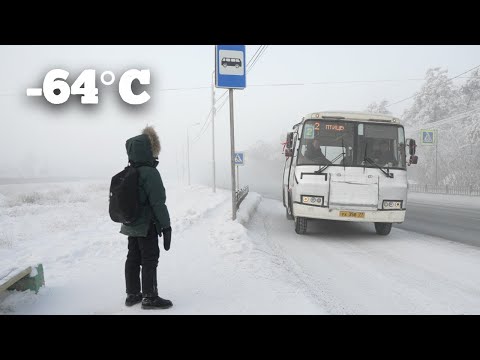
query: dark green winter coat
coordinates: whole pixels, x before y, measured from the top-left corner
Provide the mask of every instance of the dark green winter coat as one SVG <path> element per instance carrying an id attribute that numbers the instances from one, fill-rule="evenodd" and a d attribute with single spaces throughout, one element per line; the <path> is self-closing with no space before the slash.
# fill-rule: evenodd
<path id="1" fill-rule="evenodd" d="M 162 229 L 170 226 L 170 219 L 168 210 L 165 204 L 166 200 L 166 194 L 160 174 L 156 168 L 158 164 L 157 157 L 160 150 L 160 146 L 157 134 L 151 127 L 147 127 L 141 135 L 128 139 L 126 143 L 126 148 L 130 165 L 138 169 L 139 175 L 139 199 L 141 206 L 140 215 L 136 221 L 128 225 L 122 224 L 120 233 L 130 236 L 145 237 L 148 232 L 149 225 L 152 221 L 155 223 L 157 231 L 160 235 Z"/>

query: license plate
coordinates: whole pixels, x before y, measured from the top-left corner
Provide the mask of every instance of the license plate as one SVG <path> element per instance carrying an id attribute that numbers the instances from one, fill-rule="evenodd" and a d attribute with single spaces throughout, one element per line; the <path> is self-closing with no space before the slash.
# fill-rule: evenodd
<path id="1" fill-rule="evenodd" d="M 365 214 L 364 212 L 360 212 L 344 211 L 340 211 L 340 217 L 346 217 L 361 218 L 365 218 Z"/>

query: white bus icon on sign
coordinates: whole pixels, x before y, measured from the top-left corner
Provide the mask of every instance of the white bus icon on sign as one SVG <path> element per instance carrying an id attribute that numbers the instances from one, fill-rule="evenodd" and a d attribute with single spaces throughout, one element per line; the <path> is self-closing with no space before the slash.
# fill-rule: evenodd
<path id="1" fill-rule="evenodd" d="M 237 68 L 241 67 L 242 65 L 242 61 L 238 58 L 228 58 L 224 57 L 223 59 L 222 57 L 221 65 L 226 68 L 227 66 L 231 66 Z"/>
<path id="2" fill-rule="evenodd" d="M 230 75 L 245 76 L 245 60 L 243 52 L 234 50 L 220 50 L 218 54 L 218 71 L 220 75 Z"/>

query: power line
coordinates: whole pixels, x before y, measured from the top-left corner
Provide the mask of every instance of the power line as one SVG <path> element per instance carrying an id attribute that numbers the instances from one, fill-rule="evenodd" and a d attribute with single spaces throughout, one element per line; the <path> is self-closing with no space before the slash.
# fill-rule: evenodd
<path id="1" fill-rule="evenodd" d="M 199 133 L 192 142 L 192 144 L 196 143 L 199 139 L 206 131 L 212 120 L 209 121 L 208 120 L 213 111 L 213 107 L 212 107 L 202 127 L 199 132 Z M 228 90 L 227 90 L 215 101 L 217 102 L 222 98 L 228 93 Z M 225 100 L 222 104 L 222 106 L 227 101 Z M 217 109 L 216 112 L 218 112 L 221 108 L 220 106 L 220 109 Z"/>
<path id="2" fill-rule="evenodd" d="M 212 120 L 210 120 L 207 125 L 203 130 L 204 131 L 200 130 L 199 135 L 194 139 L 192 143 L 196 143 L 199 139 L 207 130 L 208 129 L 208 125 L 210 125 L 211 121 Z M 218 113 L 228 101 L 228 98 L 226 98 L 222 103 L 216 110 L 216 113 Z"/>
<path id="3" fill-rule="evenodd" d="M 454 77 L 448 79 L 443 83 L 447 83 L 447 82 L 459 77 L 480 67 L 480 65 L 478 65 L 473 68 L 466 71 Z M 411 96 L 396 102 L 388 105 L 385 107 L 389 107 L 397 104 L 410 99 L 418 95 L 416 94 L 415 94 Z"/>
<path id="4" fill-rule="evenodd" d="M 447 118 L 442 119 L 432 122 L 428 122 L 417 128 L 412 129 L 408 129 L 407 132 L 410 133 L 423 129 L 426 127 L 431 127 L 432 125 L 437 126 L 439 126 L 450 122 L 456 120 L 462 119 L 466 116 L 476 112 L 476 111 L 480 110 L 480 106 L 478 107 L 462 113 L 447 117 Z"/>
<path id="5" fill-rule="evenodd" d="M 409 79 L 394 79 L 372 80 L 360 80 L 338 81 L 312 82 L 304 83 L 289 83 L 267 84 L 252 84 L 248 87 L 266 87 L 289 86 L 297 86 L 318 85 L 341 84 L 369 83 L 393 82 L 414 81 L 422 81 L 426 79 L 422 78 L 411 78 Z M 472 78 L 470 77 L 464 77 L 467 78 Z"/>
<path id="6" fill-rule="evenodd" d="M 422 81 L 426 78 L 410 78 L 408 79 L 394 79 L 372 80 L 358 80 L 336 81 L 315 82 L 297 83 L 284 83 L 256 84 L 250 84 L 249 87 L 272 87 L 295 86 L 324 85 L 337 84 L 345 84 L 368 83 L 397 82 L 410 81 Z M 148 91 L 154 93 L 158 91 L 160 92 L 167 91 L 185 91 L 196 90 L 211 89 L 211 86 L 203 86 L 199 87 L 170 88 L 151 90 Z M 0 93 L 0 96 L 16 96 L 20 95 L 22 96 L 25 94 L 22 92 L 20 93 Z M 465 77 L 455 77 L 458 78 L 462 78 L 469 79 L 480 78 L 480 76 L 467 76 Z M 216 101 L 218 101 L 228 93 L 227 89 Z M 102 89 L 101 92 L 108 91 L 107 89 Z M 116 91 L 116 89 L 110 89 L 110 91 Z M 387 106 L 395 105 L 391 104 Z"/>
<path id="7" fill-rule="evenodd" d="M 246 67 L 248 67 L 251 62 L 258 52 L 263 46 L 264 45 L 260 45 L 257 49 L 255 53 L 250 59 L 247 64 Z"/>
<path id="8" fill-rule="evenodd" d="M 250 72 L 258 61 L 265 52 L 269 46 L 270 45 L 265 45 L 263 49 L 260 52 L 257 57 L 252 64 L 247 70 L 247 75 Z"/>
<path id="9" fill-rule="evenodd" d="M 196 143 L 199 139 L 206 131 L 208 128 L 208 126 L 211 122 L 211 120 L 210 120 L 207 125 L 207 126 L 203 131 L 203 132 L 196 137 L 192 143 Z M 224 106 L 228 101 L 228 98 L 226 98 L 222 103 L 216 110 L 217 115 L 218 113 Z M 228 94 L 228 91 L 227 92 Z"/>
<path id="10" fill-rule="evenodd" d="M 217 110 L 217 112 L 219 112 L 227 102 L 228 99 L 225 99 L 222 104 L 221 104 Z"/>
<path id="11" fill-rule="evenodd" d="M 261 45 L 257 50 L 257 51 L 248 62 L 246 67 L 245 68 L 247 72 L 247 74 L 249 69 L 258 58 L 261 54 L 265 46 L 266 45 Z"/>
<path id="12" fill-rule="evenodd" d="M 226 90 L 219 98 L 214 101 L 217 102 L 225 96 L 228 92 L 228 90 Z"/>
<path id="13" fill-rule="evenodd" d="M 205 120 L 205 121 L 200 130 L 199 132 L 200 134 L 205 127 L 205 131 L 208 127 L 208 125 L 210 122 L 209 123 L 208 120 L 212 114 L 213 108 L 211 108 Z M 201 136 L 199 135 L 192 140 L 192 144 L 196 142 L 196 140 Z M 207 121 L 208 123 L 207 125 Z"/>
<path id="14" fill-rule="evenodd" d="M 343 81 L 321 82 L 299 83 L 289 83 L 248 85 L 250 87 L 269 87 L 292 86 L 320 85 L 331 84 L 367 83 L 391 82 L 406 81 L 422 81 L 426 78 L 411 78 L 402 80 L 397 79 L 377 80 L 363 80 Z M 247 64 L 247 65 L 251 63 L 250 69 L 247 69 L 247 73 L 253 68 L 268 47 L 268 45 L 260 46 Z M 471 113 L 480 108 L 476 108 L 465 113 L 460 114 L 455 117 L 451 117 L 437 121 L 433 123 L 427 123 L 430 124 L 434 124 L 441 125 L 456 117 Z M 480 67 L 479 65 L 447 80 L 450 81 L 457 78 Z M 196 142 L 205 132 L 212 120 L 210 120 L 204 129 L 200 131 L 199 135 L 195 138 L 194 142 Z M 410 97 L 386 106 L 388 107 L 399 103 L 416 96 L 414 95 Z M 226 99 L 216 110 L 218 113 L 223 107 L 228 99 Z M 225 96 L 228 92 L 228 89 L 215 101 L 217 102 Z M 464 78 L 476 78 L 474 77 L 468 76 Z M 410 131 L 414 131 L 419 129 L 409 130 Z"/>
<path id="15" fill-rule="evenodd" d="M 192 143 L 196 143 L 200 138 L 206 132 L 208 128 L 208 126 L 211 122 L 211 120 L 210 120 L 207 125 L 203 130 L 203 131 L 201 130 L 199 134 L 192 142 Z M 217 109 L 216 111 L 217 115 L 218 113 L 228 101 L 228 99 L 227 97 Z"/>

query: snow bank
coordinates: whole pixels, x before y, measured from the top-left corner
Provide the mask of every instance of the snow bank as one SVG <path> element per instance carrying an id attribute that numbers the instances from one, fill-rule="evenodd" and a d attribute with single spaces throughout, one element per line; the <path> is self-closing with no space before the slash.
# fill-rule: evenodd
<path id="1" fill-rule="evenodd" d="M 124 259 L 126 255 L 126 236 L 119 234 L 120 225 L 112 222 L 108 214 L 108 196 L 109 182 L 75 182 L 70 183 L 15 184 L 0 185 L 1 200 L 0 215 L 0 274 L 14 268 L 24 267 L 40 263 L 44 264 L 46 287 L 64 287 L 71 279 L 72 273 L 76 273 L 75 277 L 81 277 L 82 272 L 88 272 L 89 267 L 95 267 L 104 262 L 110 262 L 114 259 Z M 171 210 L 172 229 L 177 236 L 183 229 L 199 220 L 206 211 L 226 200 L 226 195 L 219 191 L 216 195 L 204 187 L 191 187 L 186 189 L 180 188 L 167 189 L 167 204 Z M 5 305 L 3 301 L 0 305 L 0 314 Z M 8 301 L 16 302 L 14 297 Z M 47 290 L 41 289 L 40 295 Z M 11 303 L 7 308 L 13 308 Z"/>
<path id="2" fill-rule="evenodd" d="M 172 189 L 167 189 L 167 206 L 175 211 L 170 211 L 171 221 L 173 231 L 179 231 L 193 224 L 210 211 L 226 200 L 227 192 L 220 189 L 215 193 L 213 193 L 212 189 L 204 186 L 193 185 L 191 186 L 181 187 L 175 188 L 173 192 Z"/>
<path id="3" fill-rule="evenodd" d="M 231 192 L 219 188 L 215 194 L 210 188 L 201 186 L 167 187 L 167 205 L 170 212 L 173 231 L 170 252 L 164 251 L 160 240 L 160 258 L 158 272 L 159 296 L 172 299 L 175 306 L 167 311 L 144 311 L 138 306 L 126 308 L 124 304 L 125 295 L 124 264 L 127 251 L 127 238 L 119 233 L 119 225 L 112 222 L 108 215 L 108 183 L 64 183 L 59 184 L 34 184 L 0 186 L 0 190 L 6 201 L 0 209 L 0 236 L 8 241 L 0 244 L 0 272 L 21 265 L 42 263 L 45 271 L 45 284 L 36 295 L 32 292 L 0 294 L 0 313 L 29 314 L 261 314 L 295 313 L 306 314 L 325 313 L 289 279 L 288 271 L 260 245 L 254 243 L 246 227 L 261 200 L 258 194 L 249 192 L 238 213 L 238 221 L 231 221 Z"/>
<path id="4" fill-rule="evenodd" d="M 237 213 L 237 220 L 242 224 L 246 224 L 254 214 L 259 204 L 262 200 L 262 196 L 257 193 L 253 192 L 249 192 L 247 196 L 241 204 Z"/>

